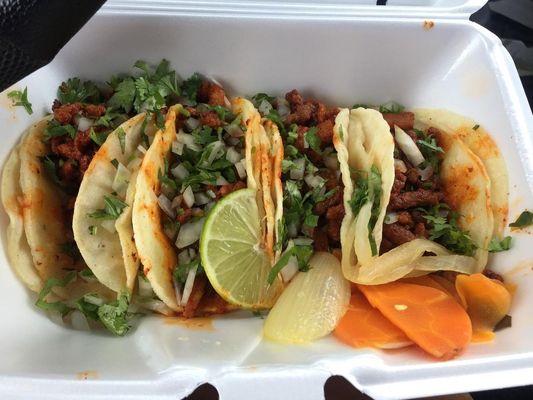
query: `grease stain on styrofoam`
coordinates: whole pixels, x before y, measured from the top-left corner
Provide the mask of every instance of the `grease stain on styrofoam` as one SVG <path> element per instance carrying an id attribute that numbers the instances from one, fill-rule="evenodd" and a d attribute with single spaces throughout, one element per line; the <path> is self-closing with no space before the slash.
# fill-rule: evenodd
<path id="1" fill-rule="evenodd" d="M 79 380 L 90 380 L 99 379 L 99 375 L 98 371 L 92 370 L 86 370 L 88 371 L 83 371 L 79 372 L 76 374 L 76 378 Z"/>
<path id="2" fill-rule="evenodd" d="M 214 331 L 213 319 L 208 317 L 196 318 L 187 319 L 180 317 L 167 317 L 163 318 L 164 324 L 169 325 L 177 325 L 193 330 Z"/>

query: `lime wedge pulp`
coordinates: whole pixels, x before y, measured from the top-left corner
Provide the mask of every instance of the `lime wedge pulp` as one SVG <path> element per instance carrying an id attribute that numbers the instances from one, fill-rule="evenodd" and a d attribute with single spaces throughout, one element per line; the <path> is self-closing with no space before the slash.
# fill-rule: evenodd
<path id="1" fill-rule="evenodd" d="M 232 193 L 220 200 L 210 212 L 203 228 L 200 240 L 200 254 L 203 267 L 210 282 L 219 295 L 227 301 L 240 307 L 256 309 L 272 307 L 284 286 L 278 277 L 270 286 L 267 281 L 271 265 L 270 259 L 262 246 L 260 217 L 256 201 L 256 192 L 252 189 L 242 189 Z"/>

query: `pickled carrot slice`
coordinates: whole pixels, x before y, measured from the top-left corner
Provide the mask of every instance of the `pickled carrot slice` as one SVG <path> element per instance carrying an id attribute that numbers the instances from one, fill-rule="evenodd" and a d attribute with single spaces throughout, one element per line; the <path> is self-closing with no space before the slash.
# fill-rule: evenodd
<path id="1" fill-rule="evenodd" d="M 432 287 L 400 282 L 394 282 L 382 285 L 366 286 L 362 285 L 358 286 L 372 306 L 376 307 L 387 319 L 399 328 L 415 343 L 434 357 L 444 360 L 453 358 L 462 352 L 471 340 L 472 332 L 472 327 L 470 319 L 463 307 L 450 295 L 444 291 Z"/>
<path id="2" fill-rule="evenodd" d="M 341 341 L 356 348 L 365 347 L 374 347 L 386 349 L 393 349 L 407 346 L 412 344 L 411 340 L 397 327 L 381 314 L 379 310 L 371 306 L 369 302 L 361 292 L 357 289 L 351 294 L 350 304 L 347 311 L 335 329 L 333 334 Z"/>
<path id="3" fill-rule="evenodd" d="M 494 337 L 493 329 L 496 325 L 509 311 L 512 298 L 511 294 L 504 284 L 497 280 L 491 279 L 480 273 L 470 275 L 458 275 L 455 284 L 458 294 L 472 322 L 473 334 L 472 341 L 478 342 L 491 341 Z"/>

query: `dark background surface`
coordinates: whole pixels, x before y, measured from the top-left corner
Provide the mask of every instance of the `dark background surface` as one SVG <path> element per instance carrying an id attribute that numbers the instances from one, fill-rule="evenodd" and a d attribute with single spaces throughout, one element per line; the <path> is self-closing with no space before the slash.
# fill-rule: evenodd
<path id="1" fill-rule="evenodd" d="M 42 66 L 50 62 L 61 48 L 87 21 L 106 0 L 0 0 L 0 91 Z M 471 20 L 482 25 L 500 37 L 514 60 L 531 106 L 533 102 L 533 0 L 491 0 L 486 6 L 472 16 Z M 342 377 L 334 376 L 327 381 L 324 390 L 326 400 L 370 399 L 361 393 Z M 533 386 L 473 393 L 474 400 L 533 399 Z M 218 393 L 214 387 L 205 383 L 195 390 L 187 399 L 192 400 L 207 400 L 218 399 Z M 377 4 L 386 6 L 386 0 L 379 0 Z"/>

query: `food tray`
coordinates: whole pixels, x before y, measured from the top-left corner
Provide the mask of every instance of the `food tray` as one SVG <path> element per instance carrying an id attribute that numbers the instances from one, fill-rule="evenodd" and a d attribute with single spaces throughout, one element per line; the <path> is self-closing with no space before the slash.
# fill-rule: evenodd
<path id="1" fill-rule="evenodd" d="M 496 36 L 468 20 L 468 15 L 483 5 L 484 1 L 389 1 L 390 7 L 376 7 L 369 1 L 284 2 L 268 1 L 138 1 L 111 1 L 67 44 L 54 61 L 13 86 L 17 88 L 27 86 L 35 114 L 29 116 L 21 109 L 11 107 L 5 91 L 0 96 L 0 123 L 3 128 L 2 163 L 24 130 L 48 111 L 59 82 L 71 76 L 100 80 L 125 69 L 140 58 L 154 63 L 166 57 L 183 77 L 197 71 L 221 81 L 230 93 L 248 95 L 263 91 L 281 94 L 293 88 L 335 104 L 347 106 L 360 102 L 380 104 L 392 99 L 410 107 L 443 107 L 478 120 L 493 136 L 507 161 L 510 178 L 510 220 L 514 220 L 524 208 L 533 207 L 533 119 L 512 60 Z M 492 255 L 491 267 L 519 285 L 512 307 L 513 327 L 499 332 L 493 344 L 471 345 L 459 359 L 438 363 L 416 350 L 386 352 L 348 347 L 330 337 L 306 346 L 287 346 L 261 341 L 262 319 L 243 311 L 212 320 L 201 320 L 185 324 L 176 319 L 145 318 L 132 333 L 121 339 L 102 332 L 78 332 L 53 324 L 33 306 L 33 300 L 9 267 L 4 251 L 0 251 L 0 313 L 3 319 L 0 334 L 0 398 L 5 399 L 101 399 L 178 399 L 192 392 L 200 383 L 209 382 L 217 388 L 221 399 L 267 398 L 322 399 L 323 384 L 330 375 L 338 374 L 375 399 L 398 399 L 533 384 L 533 255 L 531 230 L 513 234 L 515 245 L 511 251 Z M 0 220 L 3 246 L 8 218 L 2 211 Z"/>

